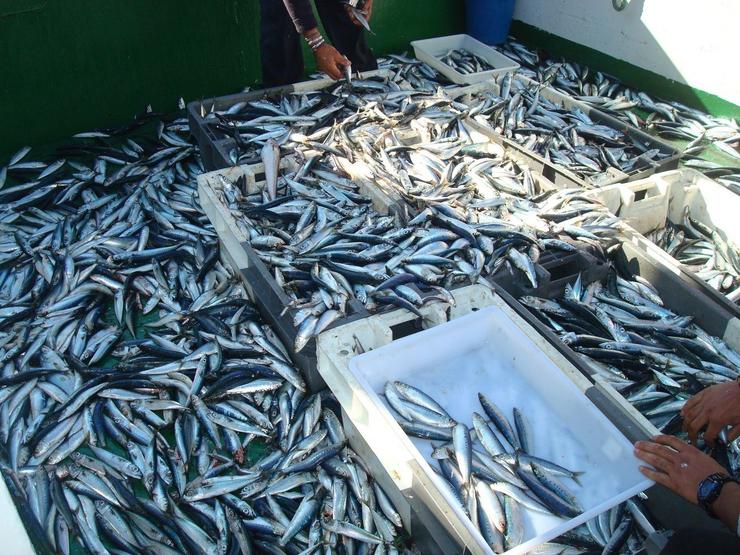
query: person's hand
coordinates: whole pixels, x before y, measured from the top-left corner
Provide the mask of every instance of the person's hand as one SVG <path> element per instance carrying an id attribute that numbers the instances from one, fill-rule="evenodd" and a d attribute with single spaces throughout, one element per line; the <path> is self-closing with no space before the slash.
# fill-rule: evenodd
<path id="1" fill-rule="evenodd" d="M 373 4 L 373 0 L 366 0 L 361 11 L 364 15 L 368 23 L 372 16 Z M 361 22 L 357 18 L 354 13 L 351 7 L 347 3 L 344 6 L 348 16 L 353 23 L 358 26 L 363 26 Z"/>
<path id="2" fill-rule="evenodd" d="M 350 65 L 349 60 L 338 51 L 330 44 L 324 42 L 314 53 L 318 69 L 326 74 L 331 78 L 335 80 L 341 79 L 344 75 L 343 68 Z"/>
<path id="3" fill-rule="evenodd" d="M 699 432 L 706 426 L 706 430 L 704 434 L 704 440 L 713 445 L 719 432 L 726 426 L 734 426 L 728 435 L 730 441 L 740 435 L 740 388 L 737 382 L 731 381 L 711 386 L 705 389 L 686 402 L 681 411 L 683 419 L 683 429 L 688 432 L 691 442 L 695 443 Z"/>
<path id="4" fill-rule="evenodd" d="M 651 465 L 654 469 L 642 465 L 639 470 L 647 477 L 675 492 L 693 504 L 698 504 L 697 492 L 700 482 L 710 475 L 718 472 L 726 474 L 725 469 L 713 459 L 693 446 L 688 444 L 673 436 L 659 435 L 651 441 L 640 441 L 635 444 L 635 454 L 637 458 Z"/>

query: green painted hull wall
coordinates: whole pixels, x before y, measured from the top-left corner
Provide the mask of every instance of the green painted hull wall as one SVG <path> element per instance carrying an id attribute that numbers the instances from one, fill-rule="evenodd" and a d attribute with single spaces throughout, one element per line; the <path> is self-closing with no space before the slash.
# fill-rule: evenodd
<path id="1" fill-rule="evenodd" d="M 156 111 L 171 111 L 176 109 L 179 96 L 187 101 L 231 93 L 260 82 L 259 40 L 259 0 L 3 0 L 0 5 L 0 153 L 7 153 L 25 144 L 43 144 L 59 140 L 77 132 L 125 122 L 151 104 Z M 377 54 L 405 51 L 412 39 L 464 32 L 464 12 L 460 0 L 378 0 L 372 23 L 377 34 L 369 38 Z"/>

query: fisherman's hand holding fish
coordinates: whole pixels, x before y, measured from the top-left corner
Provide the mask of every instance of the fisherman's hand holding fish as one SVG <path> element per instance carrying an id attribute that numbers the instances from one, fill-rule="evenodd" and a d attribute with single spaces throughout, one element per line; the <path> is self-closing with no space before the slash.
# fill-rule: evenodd
<path id="1" fill-rule="evenodd" d="M 372 12 L 372 2 L 357 0 L 335 0 L 315 2 L 319 18 L 315 15 L 311 0 L 260 0 L 260 46 L 263 84 L 269 88 L 298 82 L 304 79 L 304 63 L 301 45 L 301 36 L 313 53 L 319 71 L 336 80 L 342 79 L 351 67 L 357 72 L 366 72 L 378 69 L 377 61 L 368 43 L 363 29 L 370 32 L 369 20 Z M 324 35 L 319 30 L 319 19 L 323 25 Z"/>
<path id="2" fill-rule="evenodd" d="M 335 48 L 330 44 L 324 41 L 317 28 L 306 34 L 307 39 L 312 49 L 319 70 L 335 80 L 341 79 L 344 74 L 344 68 L 350 65 L 350 61 Z M 314 46 L 309 35 L 313 32 L 317 35 L 320 42 Z"/>
<path id="3" fill-rule="evenodd" d="M 722 520 L 732 531 L 736 530 L 740 513 L 740 484 L 729 478 L 725 469 L 709 455 L 673 436 L 659 435 L 652 441 L 640 441 L 635 444 L 635 456 L 655 468 L 641 466 L 640 470 L 645 476 L 670 489 L 692 503 L 701 505 L 713 515 Z M 720 493 L 713 497 L 706 494 L 712 486 L 712 481 L 723 480 L 722 476 L 727 478 L 727 483 L 723 484 Z"/>
<path id="4" fill-rule="evenodd" d="M 740 436 L 740 381 L 731 381 L 715 385 L 707 388 L 696 395 L 685 404 L 681 412 L 684 422 L 684 430 L 688 432 L 691 443 L 695 442 L 698 434 L 702 429 L 706 428 L 703 436 L 705 441 L 713 445 L 719 432 L 726 426 L 733 426 L 728 433 L 728 442 Z"/>

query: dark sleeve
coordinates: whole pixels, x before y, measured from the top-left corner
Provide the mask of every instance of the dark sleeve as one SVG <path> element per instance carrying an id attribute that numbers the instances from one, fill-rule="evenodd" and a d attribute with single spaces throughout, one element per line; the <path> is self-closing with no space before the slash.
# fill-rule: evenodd
<path id="1" fill-rule="evenodd" d="M 289 13 L 298 32 L 302 33 L 318 26 L 315 18 L 310 0 L 283 0 L 284 3 Z"/>

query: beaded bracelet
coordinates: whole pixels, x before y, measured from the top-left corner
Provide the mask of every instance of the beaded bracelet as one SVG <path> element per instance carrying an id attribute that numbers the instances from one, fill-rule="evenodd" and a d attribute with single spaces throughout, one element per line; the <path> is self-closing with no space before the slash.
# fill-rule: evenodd
<path id="1" fill-rule="evenodd" d="M 325 41 L 322 35 L 317 35 L 316 37 L 309 39 L 307 37 L 306 41 L 311 50 L 315 51 L 323 45 Z"/>

